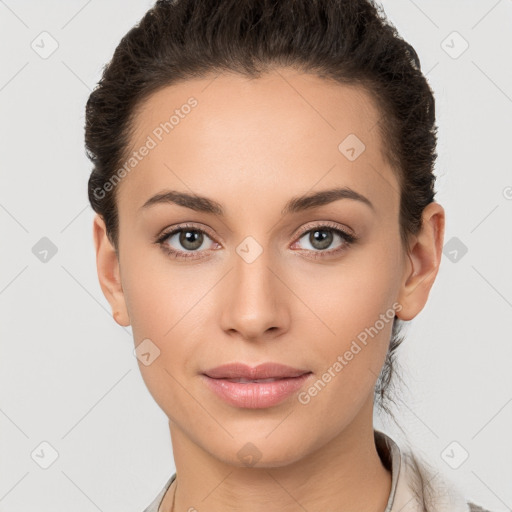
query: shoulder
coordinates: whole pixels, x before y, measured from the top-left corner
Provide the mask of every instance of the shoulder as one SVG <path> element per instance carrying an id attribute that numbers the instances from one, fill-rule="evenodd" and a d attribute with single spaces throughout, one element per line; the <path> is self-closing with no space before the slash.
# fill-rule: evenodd
<path id="1" fill-rule="evenodd" d="M 176 477 L 176 471 L 167 481 L 156 497 L 153 500 L 142 512 L 158 512 L 160 506 L 163 500 L 165 494 Z"/>
<path id="2" fill-rule="evenodd" d="M 460 487 L 437 470 L 423 457 L 417 453 L 411 450 L 404 454 L 404 464 L 407 468 L 405 473 L 409 473 L 411 486 L 419 491 L 414 495 L 421 495 L 425 503 L 431 504 L 425 507 L 426 510 L 438 511 L 443 510 L 449 511 L 486 512 L 492 512 L 487 509 L 473 502 L 465 496 Z"/>
<path id="3" fill-rule="evenodd" d="M 394 478 L 392 484 L 392 491 L 386 512 L 404 511 L 411 512 L 491 512 L 473 502 L 465 496 L 461 488 L 452 481 L 419 452 L 406 443 L 397 444 L 391 437 L 379 432 L 376 438 L 379 447 L 384 453 L 382 441 L 385 440 L 392 463 L 392 474 Z"/>

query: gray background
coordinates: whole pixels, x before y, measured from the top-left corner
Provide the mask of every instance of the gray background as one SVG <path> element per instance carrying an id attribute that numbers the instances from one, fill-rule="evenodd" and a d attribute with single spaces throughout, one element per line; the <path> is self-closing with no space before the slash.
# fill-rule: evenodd
<path id="1" fill-rule="evenodd" d="M 0 133 L 1 155 L 0 217 L 2 230 L 0 287 L 1 327 L 0 390 L 0 511 L 141 511 L 157 494 L 174 470 L 167 420 L 146 389 L 134 357 L 131 330 L 116 325 L 97 281 L 92 233 L 93 213 L 88 203 L 86 188 L 90 165 L 83 148 L 84 103 L 121 38 L 153 4 L 149 0 L 31 1 L 0 0 Z M 509 437 L 512 423 L 512 269 L 512 167 L 510 155 L 512 128 L 512 0 L 453 1 L 385 0 L 382 6 L 403 37 L 415 47 L 436 97 L 439 128 L 437 198 L 447 212 L 445 254 L 427 306 L 407 327 L 408 338 L 399 355 L 405 381 L 404 404 L 396 414 L 410 444 L 472 499 L 497 512 L 512 509 L 512 444 Z M 55 53 L 44 59 L 32 47 L 45 36 L 45 49 L 50 48 L 50 37 L 59 43 Z M 400 440 L 400 432 L 389 422 L 377 419 L 375 424 Z M 59 456 L 50 466 L 52 448 L 40 443 L 49 443 Z M 466 40 L 470 47 L 459 55 Z"/>

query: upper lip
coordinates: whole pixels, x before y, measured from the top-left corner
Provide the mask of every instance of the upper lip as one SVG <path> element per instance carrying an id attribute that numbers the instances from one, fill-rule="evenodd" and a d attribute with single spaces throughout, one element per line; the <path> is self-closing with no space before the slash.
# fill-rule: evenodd
<path id="1" fill-rule="evenodd" d="M 205 371 L 204 374 L 212 378 L 241 378 L 254 380 L 257 379 L 282 378 L 297 377 L 306 373 L 310 373 L 309 371 L 292 367 L 278 363 L 271 362 L 263 363 L 253 367 L 241 362 L 235 362 L 222 365 Z"/>

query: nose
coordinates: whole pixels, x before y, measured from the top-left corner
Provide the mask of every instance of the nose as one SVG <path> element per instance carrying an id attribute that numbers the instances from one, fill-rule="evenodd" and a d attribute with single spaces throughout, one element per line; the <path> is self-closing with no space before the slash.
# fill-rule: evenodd
<path id="1" fill-rule="evenodd" d="M 223 295 L 220 299 L 222 305 L 221 316 L 221 325 L 224 331 L 232 336 L 237 335 L 241 338 L 252 341 L 274 338 L 286 332 L 289 328 L 290 314 L 288 307 L 288 303 L 291 293 L 285 284 L 286 280 L 283 270 L 269 256 L 267 252 L 263 251 L 254 258 L 255 254 L 250 257 L 250 252 L 255 249 L 249 245 L 246 253 L 243 246 L 234 254 L 233 261 L 234 266 L 229 274 L 221 291 Z"/>

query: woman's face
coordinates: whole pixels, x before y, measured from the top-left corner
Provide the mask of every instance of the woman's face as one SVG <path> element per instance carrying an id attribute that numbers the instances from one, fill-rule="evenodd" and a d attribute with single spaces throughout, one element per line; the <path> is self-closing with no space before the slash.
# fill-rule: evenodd
<path id="1" fill-rule="evenodd" d="M 282 69 L 254 81 L 230 74 L 174 85 L 150 96 L 136 118 L 132 149 L 138 151 L 137 162 L 116 187 L 119 218 L 119 267 L 97 217 L 95 224 L 100 280 L 120 324 L 132 326 L 135 344 L 139 346 L 139 368 L 151 394 L 170 419 L 170 427 L 217 459 L 240 466 L 245 464 L 244 450 L 259 458 L 259 465 L 276 466 L 286 465 L 316 451 L 343 432 L 349 434 L 371 424 L 374 387 L 388 348 L 394 314 L 407 321 L 422 309 L 437 270 L 439 239 L 428 235 L 411 258 L 401 247 L 399 228 L 399 183 L 383 154 L 386 142 L 379 139 L 379 114 L 370 96 L 360 89 L 326 82 L 317 77 Z M 266 362 L 281 363 L 308 373 L 289 394 L 276 399 L 239 399 L 231 387 L 225 399 L 211 389 L 212 379 L 203 375 L 214 367 L 238 361 L 252 367 Z M 204 197 L 187 207 L 162 196 L 170 192 Z M 272 385 L 239 383 L 267 393 Z M 169 235 L 170 231 L 180 228 L 184 231 Z"/>

